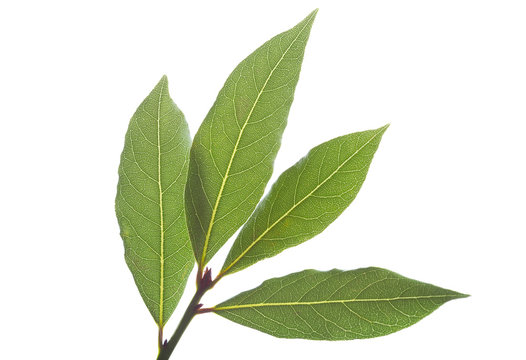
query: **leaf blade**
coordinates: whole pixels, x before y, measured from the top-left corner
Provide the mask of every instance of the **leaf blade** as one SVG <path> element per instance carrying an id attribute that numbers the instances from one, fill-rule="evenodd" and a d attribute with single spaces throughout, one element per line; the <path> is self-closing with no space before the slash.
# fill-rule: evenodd
<path id="1" fill-rule="evenodd" d="M 463 294 L 406 278 L 388 270 L 377 268 L 367 268 L 349 271 L 333 270 L 326 272 L 308 270 L 265 281 L 259 287 L 242 293 L 214 307 L 212 311 L 232 321 L 280 338 L 299 338 L 315 340 L 347 340 L 368 338 L 387 335 L 412 325 L 431 313 L 447 301 L 468 296 Z"/>
<path id="2" fill-rule="evenodd" d="M 186 181 L 190 143 L 189 131 L 183 114 L 170 98 L 167 79 L 164 75 L 156 86 L 140 105 L 132 117 L 127 132 L 119 170 L 119 179 L 115 204 L 117 216 L 125 249 L 125 259 L 145 303 L 156 323 L 162 328 L 173 312 L 181 296 L 189 274 L 193 267 L 193 257 L 189 241 L 184 212 L 184 188 Z"/>
<path id="3" fill-rule="evenodd" d="M 373 156 L 388 125 L 382 128 L 345 135 L 328 141 L 315 147 L 303 158 L 281 175 L 246 223 L 235 241 L 222 268 L 220 275 L 237 272 L 265 258 L 274 256 L 287 248 L 298 245 L 320 233 L 350 205 L 358 193 L 364 181 Z"/>
<path id="4" fill-rule="evenodd" d="M 278 150 L 300 71 L 305 47 L 316 11 L 293 28 L 271 39 L 241 62 L 229 77 L 196 135 L 191 150 L 189 176 L 186 190 L 187 220 L 196 259 L 201 269 L 228 239 L 246 220 L 257 204 L 272 173 L 273 162 Z"/>

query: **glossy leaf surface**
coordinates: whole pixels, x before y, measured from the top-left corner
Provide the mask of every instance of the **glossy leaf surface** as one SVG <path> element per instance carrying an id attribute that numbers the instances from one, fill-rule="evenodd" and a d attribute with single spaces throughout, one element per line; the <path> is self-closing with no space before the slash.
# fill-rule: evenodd
<path id="1" fill-rule="evenodd" d="M 320 233 L 344 211 L 355 198 L 365 178 L 374 155 L 387 126 L 378 129 L 350 134 L 333 139 L 315 147 L 307 155 L 281 175 L 240 232 L 225 262 L 222 270 L 223 274 L 239 271 L 261 260 L 275 255 L 288 248 L 299 244 Z"/>
<path id="2" fill-rule="evenodd" d="M 162 327 L 173 312 L 182 294 L 194 262 L 186 224 L 184 208 L 184 189 L 187 177 L 189 152 L 191 141 L 184 115 L 170 98 L 167 80 L 164 76 L 133 115 L 127 131 L 119 169 L 118 193 L 116 199 L 116 212 L 125 249 L 125 258 L 145 303 L 158 325 Z"/>
<path id="3" fill-rule="evenodd" d="M 389 334 L 412 325 L 448 301 L 467 296 L 456 292 L 406 278 L 390 271 L 378 268 L 368 268 L 349 271 L 334 270 L 326 272 L 308 270 L 269 280 L 256 288 L 242 293 L 214 307 L 214 312 L 228 319 L 241 324 L 281 338 L 298 338 L 318 340 L 347 340 L 377 337 Z"/>
<path id="4" fill-rule="evenodd" d="M 190 236 L 197 261 L 202 268 L 220 248 L 248 218 L 256 206 L 272 173 L 273 163 L 279 147 L 299 75 L 305 47 L 316 12 L 313 12 L 295 27 L 273 38 L 256 50 L 238 65 L 229 77 L 196 135 L 191 149 L 189 175 L 186 196 L 187 213 Z"/>

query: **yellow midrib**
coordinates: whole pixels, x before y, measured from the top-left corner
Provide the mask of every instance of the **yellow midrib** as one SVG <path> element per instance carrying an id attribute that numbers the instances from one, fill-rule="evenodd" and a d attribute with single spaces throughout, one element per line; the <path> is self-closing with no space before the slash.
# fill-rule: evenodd
<path id="1" fill-rule="evenodd" d="M 227 181 L 231 167 L 239 145 L 241 138 L 246 127 L 258 102 L 258 101 L 274 72 L 292 46 L 303 32 L 310 22 L 307 22 L 283 53 L 281 57 L 268 75 L 253 104 L 241 129 L 237 139 L 222 182 L 212 213 L 210 221 L 205 238 L 200 265 L 200 269 L 204 266 L 210 237 L 219 203 Z"/>
<path id="2" fill-rule="evenodd" d="M 230 263 L 228 267 L 221 271 L 220 275 L 227 273 L 229 269 L 233 267 L 239 260 L 245 256 L 247 252 L 266 235 L 269 231 L 286 217 L 298 206 L 305 200 L 311 196 L 318 189 L 333 176 L 349 161 L 357 154 L 375 138 L 382 131 L 380 130 L 371 137 L 371 138 L 340 165 L 325 179 L 319 184 L 311 191 L 298 202 L 294 204 L 291 208 L 280 217 L 272 224 L 245 249 L 234 261 Z"/>
<path id="3" fill-rule="evenodd" d="M 159 196 L 160 218 L 160 242 L 161 240 L 160 249 L 160 293 L 159 308 L 160 306 L 159 315 L 159 327 L 163 327 L 164 294 L 164 224 L 163 201 L 163 196 L 161 174 L 161 146 L 160 129 L 161 107 L 162 97 L 165 84 L 164 78 L 161 85 L 158 103 L 157 122 L 157 138 L 158 160 L 158 178 Z"/>
<path id="4" fill-rule="evenodd" d="M 430 295 L 424 296 L 402 297 L 387 298 L 377 299 L 361 299 L 339 300 L 312 301 L 306 302 L 286 302 L 266 303 L 244 304 L 227 306 L 217 307 L 213 307 L 212 310 L 215 311 L 232 310 L 246 308 L 271 306 L 294 306 L 313 305 L 336 304 L 340 304 L 358 302 L 386 302 L 402 300 L 411 300 L 434 299 L 438 299 L 452 297 L 456 297 L 459 295 Z"/>

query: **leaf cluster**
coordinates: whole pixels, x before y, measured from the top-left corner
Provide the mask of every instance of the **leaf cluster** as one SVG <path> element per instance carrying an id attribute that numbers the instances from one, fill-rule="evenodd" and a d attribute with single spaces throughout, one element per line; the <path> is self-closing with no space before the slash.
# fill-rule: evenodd
<path id="1" fill-rule="evenodd" d="M 213 307 L 203 308 L 199 300 L 222 278 L 302 243 L 320 233 L 348 207 L 358 194 L 387 125 L 378 129 L 347 134 L 318 145 L 280 176 L 262 200 L 264 190 L 271 176 L 299 76 L 305 48 L 316 13 L 316 10 L 294 27 L 272 38 L 243 60 L 228 77 L 215 102 L 192 140 L 183 114 L 170 97 L 165 75 L 138 108 L 130 122 L 120 163 L 116 210 L 125 250 L 125 259 L 143 299 L 159 328 L 159 359 L 167 359 L 194 315 L 212 312 L 230 320 L 277 337 L 325 340 L 345 340 L 386 335 L 412 325 L 446 302 L 466 295 L 407 278 L 385 269 L 370 268 L 347 271 L 335 270 L 325 272 L 308 270 L 265 281 L 260 286 L 237 295 Z M 178 304 L 194 265 L 197 264 L 197 290 L 175 333 L 169 341 L 164 341 L 163 328 Z M 241 228 L 218 275 L 214 279 L 206 265 L 239 228 Z"/>

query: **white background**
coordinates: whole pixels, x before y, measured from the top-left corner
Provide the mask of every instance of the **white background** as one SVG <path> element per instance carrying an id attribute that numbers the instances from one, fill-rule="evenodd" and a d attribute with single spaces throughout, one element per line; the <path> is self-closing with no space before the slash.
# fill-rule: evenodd
<path id="1" fill-rule="evenodd" d="M 191 324 L 174 355 L 174 359 L 288 359 L 423 359 L 524 359 L 525 235 L 526 7 L 523 1 L 259 1 L 125 1 L 4 1 L 0 6 L 0 157 L 1 161 L 0 294 L 0 359 L 154 359 L 156 355 L 156 327 L 138 293 L 123 258 L 123 249 L 113 207 L 119 158 L 129 117 L 163 74 L 168 75 L 172 97 L 184 112 L 194 134 L 229 73 L 244 57 L 270 37 L 293 26 L 316 7 L 321 7 L 307 48 L 303 69 L 272 180 L 315 145 L 341 134 L 378 127 L 390 122 L 364 185 L 354 204 L 322 234 L 298 247 L 225 279 L 203 301 L 210 306 L 264 280 L 307 268 L 326 269 L 351 269 L 371 265 L 384 267 L 416 279 L 473 295 L 469 298 L 450 302 L 411 328 L 383 338 L 345 342 L 317 342 L 277 339 L 211 314 L 200 316 Z M 166 327 L 166 334 L 172 333 L 180 316 L 180 308 Z M 226 253 L 227 245 L 211 264 L 216 271 Z M 188 303 L 191 285 L 180 304 Z"/>

